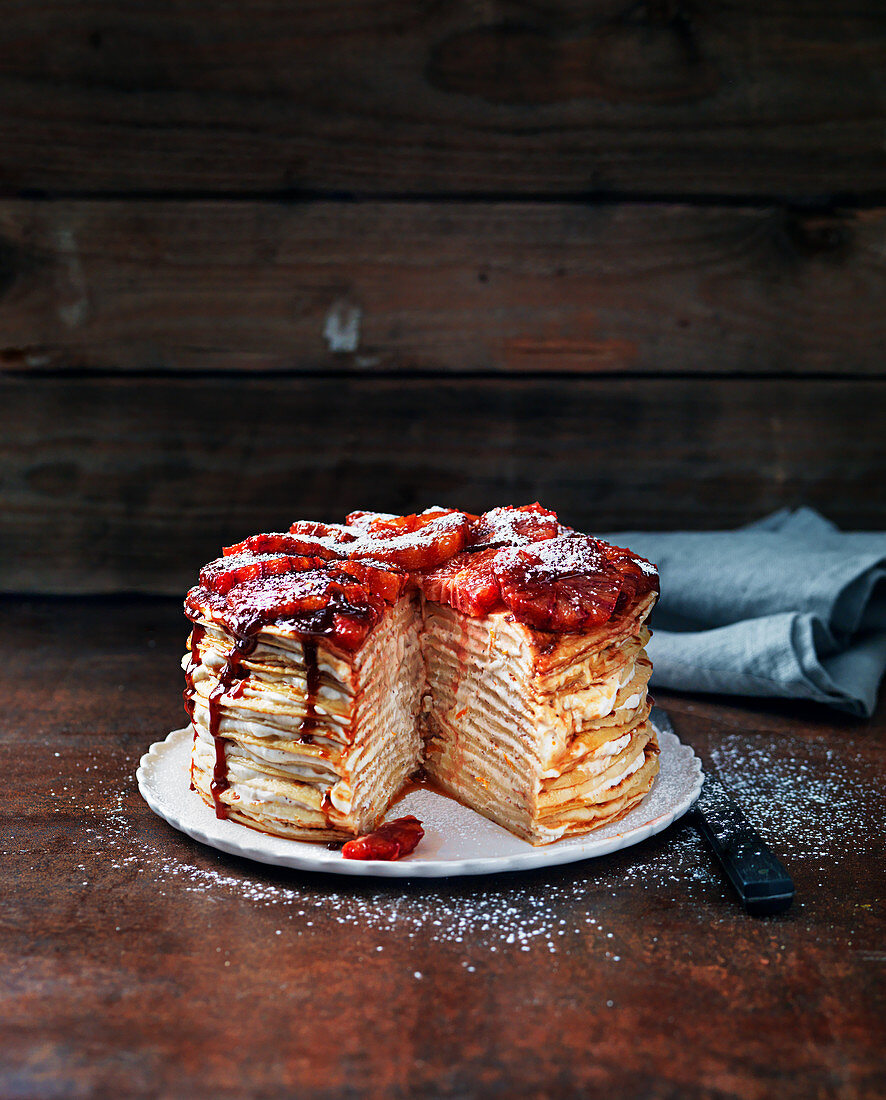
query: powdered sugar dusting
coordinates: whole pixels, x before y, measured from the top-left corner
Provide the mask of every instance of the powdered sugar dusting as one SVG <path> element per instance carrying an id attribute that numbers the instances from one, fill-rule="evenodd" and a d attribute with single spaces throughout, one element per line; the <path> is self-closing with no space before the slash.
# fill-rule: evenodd
<path id="1" fill-rule="evenodd" d="M 678 826 L 668 838 L 656 838 L 647 846 L 580 866 L 581 870 L 556 868 L 551 876 L 540 872 L 429 884 L 406 880 L 395 883 L 335 878 L 318 885 L 316 875 L 308 875 L 303 885 L 297 876 L 258 865 L 248 872 L 231 869 L 224 856 L 202 848 L 200 854 L 220 861 L 217 869 L 199 865 L 189 854 L 190 840 L 156 846 L 140 838 L 131 806 L 131 793 L 93 788 L 94 804 L 83 809 L 95 812 L 96 824 L 88 829 L 90 840 L 111 867 L 150 876 L 161 894 L 193 893 L 265 907 L 293 923 L 297 935 L 308 934 L 316 918 L 380 935 L 379 951 L 384 948 L 384 935 L 394 931 L 428 943 L 471 944 L 472 948 L 491 952 L 540 949 L 555 953 L 571 937 L 590 934 L 599 939 L 602 957 L 616 964 L 622 960 L 613 946 L 604 915 L 607 897 L 617 897 L 626 890 L 654 891 L 669 888 L 720 890 L 722 886 L 692 828 Z"/>
<path id="2" fill-rule="evenodd" d="M 521 874 L 436 882 L 342 879 L 245 864 L 200 846 L 160 825 L 145 830 L 146 810 L 127 775 L 135 765 L 132 757 L 119 757 L 119 771 L 110 779 L 98 778 L 105 768 L 88 755 L 81 757 L 80 771 L 59 779 L 50 792 L 60 813 L 69 813 L 75 798 L 85 834 L 79 868 L 86 883 L 91 859 L 124 872 L 135 872 L 162 895 L 194 894 L 270 910 L 275 935 L 311 936 L 317 924 L 330 922 L 377 936 L 377 947 L 384 949 L 386 936 L 394 931 L 421 942 L 471 946 L 464 965 L 468 973 L 483 953 L 540 950 L 554 954 L 580 936 L 594 945 L 599 957 L 617 968 L 624 957 L 606 916 L 627 893 L 696 900 L 707 923 L 735 920 L 736 906 L 705 846 L 692 827 L 684 822 L 632 849 L 576 865 Z M 804 761 L 786 759 L 783 745 L 775 736 L 725 734 L 711 754 L 722 778 L 795 875 L 823 869 L 850 845 L 863 854 L 878 851 L 883 821 L 870 811 L 883 802 L 871 768 L 861 753 L 822 742 L 812 743 Z"/>
<path id="3" fill-rule="evenodd" d="M 774 736 L 725 734 L 712 749 L 711 756 L 731 793 L 747 810 L 762 833 L 782 850 L 788 860 L 829 860 L 849 847 L 861 853 L 872 853 L 881 842 L 886 822 L 882 797 L 863 755 L 846 744 L 820 741 L 810 744 L 817 761 L 785 758 L 783 742 Z M 874 799 L 881 811 L 872 815 L 866 808 Z"/>
<path id="4" fill-rule="evenodd" d="M 708 891 L 722 889 L 692 829 L 682 827 L 631 851 L 570 867 L 512 875 L 437 882 L 364 880 L 305 874 L 236 861 L 170 831 L 152 818 L 146 830 L 145 809 L 129 781 L 98 779 L 96 769 L 89 775 L 71 775 L 51 792 L 65 813 L 75 791 L 87 838 L 80 850 L 84 880 L 91 862 L 100 859 L 104 866 L 150 884 L 160 896 L 199 895 L 229 904 L 246 904 L 268 910 L 274 935 L 311 936 L 318 925 L 331 923 L 377 937 L 376 950 L 383 951 L 390 932 L 419 942 L 471 947 L 464 964 L 470 974 L 482 953 L 545 951 L 553 954 L 580 936 L 598 946 L 601 959 L 617 967 L 622 957 L 605 918 L 610 899 L 630 890 L 656 891 L 666 887 Z M 123 758 L 121 768 L 132 768 L 132 758 Z M 413 980 L 421 980 L 422 970 L 413 972 Z"/>

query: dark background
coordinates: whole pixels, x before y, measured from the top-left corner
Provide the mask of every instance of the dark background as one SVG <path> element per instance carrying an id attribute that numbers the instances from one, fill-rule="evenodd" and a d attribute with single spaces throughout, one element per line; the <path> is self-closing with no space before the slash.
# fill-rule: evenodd
<path id="1" fill-rule="evenodd" d="M 434 4 L 407 2 L 51 3 L 2 4 L 0 60 L 0 589 L 37 592 L 181 592 L 222 543 L 302 517 L 337 519 L 354 506 L 407 512 L 439 501 L 474 510 L 539 498 L 585 529 L 729 526 L 784 505 L 812 504 L 846 527 L 886 526 L 883 362 L 886 333 L 886 18 L 881 0 L 836 5 L 832 0 Z"/>
<path id="2" fill-rule="evenodd" d="M 883 0 L 734 0 L 475 3 L 140 0 L 0 0 L 0 592 L 0 612 L 3 721 L 0 727 L 0 1097 L 92 1097 L 537 1100 L 864 1100 L 884 1097 L 883 807 L 886 710 L 865 721 L 798 701 L 731 699 L 655 691 L 681 736 L 722 779 L 793 875 L 798 896 L 788 913 L 762 920 L 745 916 L 688 817 L 639 845 L 603 858 L 515 875 L 393 883 L 287 871 L 212 851 L 166 825 L 139 796 L 134 775 L 141 753 L 181 722 L 182 592 L 223 543 L 303 517 L 339 518 L 353 506 L 410 511 L 438 501 L 472 509 L 538 498 L 588 530 L 739 525 L 780 506 L 812 504 L 847 528 L 886 528 L 886 5 Z"/>

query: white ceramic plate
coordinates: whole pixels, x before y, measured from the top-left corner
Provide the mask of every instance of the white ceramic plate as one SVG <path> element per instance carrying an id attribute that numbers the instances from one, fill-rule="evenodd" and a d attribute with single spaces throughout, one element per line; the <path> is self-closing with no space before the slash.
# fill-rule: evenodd
<path id="1" fill-rule="evenodd" d="M 265 863 L 316 872 L 401 878 L 461 876 L 520 870 L 567 863 L 603 855 L 636 844 L 666 828 L 689 810 L 699 796 L 703 778 L 699 758 L 673 734 L 659 731 L 660 772 L 650 794 L 622 820 L 582 837 L 568 838 L 544 847 L 534 847 L 451 799 L 424 788 L 413 791 L 394 806 L 392 817 L 413 814 L 421 820 L 426 834 L 415 853 L 396 862 L 347 860 L 324 846 L 271 836 L 227 820 L 218 820 L 196 792 L 190 791 L 188 773 L 192 734 L 189 727 L 171 732 L 165 741 L 155 743 L 141 759 L 137 774 L 139 789 L 151 809 L 177 829 L 199 841 L 231 854 Z"/>

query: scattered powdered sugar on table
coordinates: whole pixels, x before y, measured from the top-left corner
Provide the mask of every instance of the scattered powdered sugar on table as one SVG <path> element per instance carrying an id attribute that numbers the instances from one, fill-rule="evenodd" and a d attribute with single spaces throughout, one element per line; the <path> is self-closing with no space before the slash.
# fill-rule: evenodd
<path id="1" fill-rule="evenodd" d="M 812 742 L 822 759 L 816 764 L 785 758 L 783 744 L 774 736 L 758 735 L 752 740 L 742 735 L 724 735 L 710 754 L 725 784 L 763 834 L 789 860 L 826 860 L 835 858 L 847 847 L 861 853 L 872 851 L 882 837 L 884 828 L 883 803 L 864 757 L 847 744 Z M 881 812 L 872 814 L 869 808 L 872 800 L 880 804 Z"/>
<path id="2" fill-rule="evenodd" d="M 209 848 L 200 849 L 201 862 L 219 860 L 219 868 L 199 866 L 184 853 L 169 856 L 164 848 L 139 837 L 131 791 L 98 784 L 84 793 L 83 811 L 93 819 L 87 827 L 90 845 L 109 867 L 149 875 L 163 893 L 178 891 L 218 896 L 276 910 L 309 931 L 319 919 L 383 934 L 394 929 L 425 941 L 456 944 L 465 943 L 491 951 L 545 949 L 553 953 L 571 936 L 593 934 L 601 940 L 601 955 L 617 964 L 621 959 L 604 924 L 605 901 L 627 890 L 671 890 L 680 885 L 723 888 L 695 831 L 680 825 L 632 851 L 565 867 L 467 880 L 359 880 L 269 868 L 259 864 L 242 873 L 232 867 L 232 861 Z"/>
<path id="3" fill-rule="evenodd" d="M 293 923 L 297 935 L 306 934 L 321 920 L 380 933 L 394 929 L 425 941 L 469 944 L 488 951 L 545 949 L 553 953 L 575 935 L 595 936 L 602 956 L 617 965 L 622 959 L 604 924 L 608 905 L 626 891 L 658 891 L 667 896 L 701 894 L 709 901 L 730 896 L 719 872 L 694 828 L 684 822 L 630 850 L 564 867 L 470 880 L 396 881 L 341 879 L 255 865 L 241 871 L 237 862 L 204 847 L 191 857 L 192 841 L 170 835 L 170 844 L 140 837 L 138 820 L 146 812 L 131 781 L 116 785 L 98 780 L 95 768 L 89 776 L 69 775 L 52 793 L 67 807 L 76 785 L 88 837 L 87 846 L 109 866 L 150 876 L 162 893 L 181 891 L 216 896 L 274 909 Z M 849 844 L 857 851 L 874 850 L 883 825 L 871 817 L 871 800 L 880 796 L 861 756 L 829 745 L 814 746 L 823 756 L 815 765 L 786 759 L 776 737 L 725 735 L 711 755 L 721 777 L 789 867 L 837 859 Z M 730 920 L 737 909 L 725 900 L 714 919 L 707 905 L 705 919 Z M 125 758 L 120 767 L 131 770 L 132 758 Z"/>

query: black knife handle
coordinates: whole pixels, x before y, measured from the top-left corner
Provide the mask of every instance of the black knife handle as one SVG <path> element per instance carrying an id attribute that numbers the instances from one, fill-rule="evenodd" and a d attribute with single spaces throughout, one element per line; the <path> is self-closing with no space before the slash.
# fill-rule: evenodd
<path id="1" fill-rule="evenodd" d="M 748 912 L 753 915 L 770 915 L 784 911 L 791 905 L 794 895 L 794 884 L 789 874 L 744 815 L 717 778 L 708 774 L 705 779 L 702 794 L 693 812 L 695 825 L 708 842 Z"/>
<path id="2" fill-rule="evenodd" d="M 794 884 L 789 874 L 742 812 L 718 778 L 708 771 L 705 776 L 702 792 L 692 813 L 692 821 L 708 842 L 748 913 L 755 915 L 770 915 L 784 911 L 791 905 L 794 895 Z M 658 707 L 652 709 L 653 722 L 661 731 L 674 732 L 669 716 Z"/>

